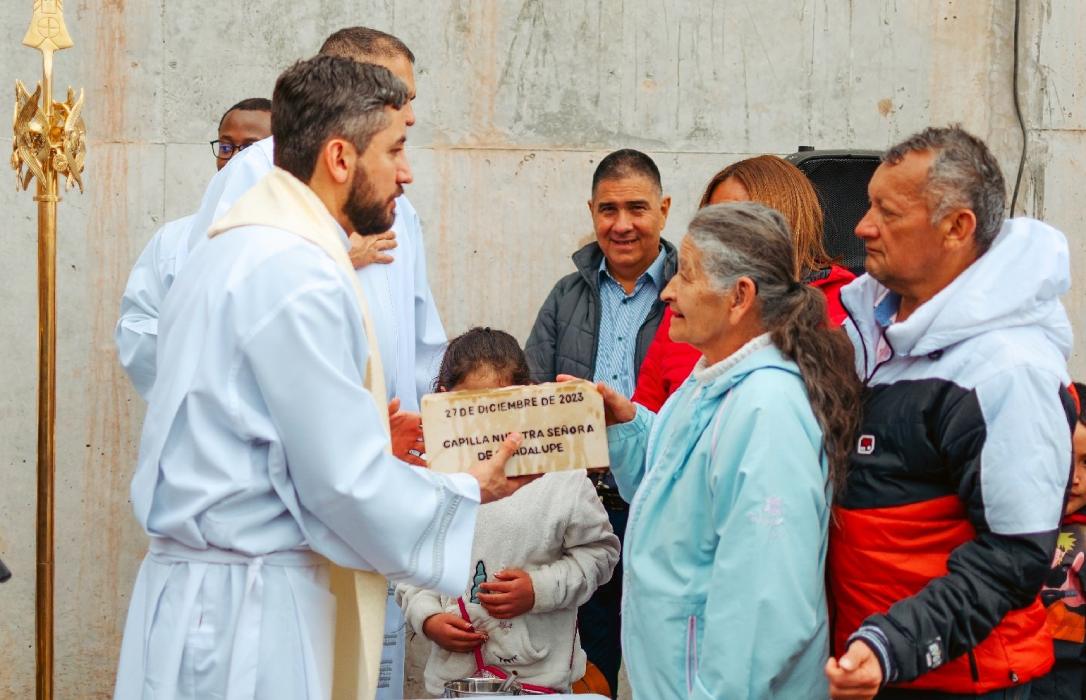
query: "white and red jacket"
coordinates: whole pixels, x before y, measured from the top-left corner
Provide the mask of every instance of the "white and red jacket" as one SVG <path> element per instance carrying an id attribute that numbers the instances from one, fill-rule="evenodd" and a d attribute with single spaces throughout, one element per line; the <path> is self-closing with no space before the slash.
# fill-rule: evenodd
<path id="1" fill-rule="evenodd" d="M 1059 299 L 1070 287 L 1068 246 L 1063 234 L 1040 222 L 1024 218 L 1007 221 L 990 249 L 946 287 L 902 322 L 894 322 L 897 298 L 867 274 L 842 290 L 842 301 L 850 319 L 844 324 L 855 345 L 857 368 L 866 385 L 862 421 L 845 491 L 837 496 L 829 552 L 835 650 L 838 655 L 858 637 L 875 649 L 891 685 L 956 693 L 981 693 L 1025 683 L 1046 673 L 1052 664 L 1052 647 L 1038 593 L 1049 569 L 1070 473 L 1073 409 L 1068 395 L 1066 361 L 1071 349 L 1071 326 Z"/>

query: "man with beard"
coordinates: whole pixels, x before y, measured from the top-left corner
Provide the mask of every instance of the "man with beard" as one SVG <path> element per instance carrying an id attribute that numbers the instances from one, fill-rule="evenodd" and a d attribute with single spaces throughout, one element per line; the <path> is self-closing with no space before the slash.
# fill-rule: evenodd
<path id="1" fill-rule="evenodd" d="M 418 215 L 405 194 L 398 197 L 395 219 L 389 231 L 371 236 L 351 235 L 351 258 L 370 301 L 381 348 L 387 363 L 385 369 L 390 398 L 399 398 L 401 410 L 412 412 L 418 410 L 418 397 L 429 392 L 447 339 L 428 282 L 421 225 Z M 274 139 L 266 138 L 239 153 L 212 179 L 188 228 L 188 250 L 192 250 L 205 241 L 212 223 L 222 217 L 239 198 L 272 170 Z M 384 66 L 407 86 L 409 97 L 404 109 L 407 127 L 416 123 L 411 101 L 415 98 L 414 53 L 397 37 L 366 27 L 346 27 L 335 32 L 321 46 L 320 53 Z M 153 338 L 142 346 L 142 363 L 153 377 L 155 363 Z M 148 314 L 157 316 L 157 308 Z M 419 462 L 408 455 L 408 461 Z"/>
<path id="2" fill-rule="evenodd" d="M 396 199 L 395 218 L 388 232 L 364 236 L 352 232 L 350 255 L 369 303 L 384 364 L 385 381 L 389 395 L 401 412 L 393 417 L 394 454 L 410 463 L 422 465 L 418 454 L 424 446 L 414 438 L 420 435 L 417 412 L 419 397 L 429 392 L 447 340 L 428 282 L 424 245 L 419 217 L 405 194 Z M 193 250 L 207 240 L 208 229 L 244 194 L 273 169 L 274 138 L 267 138 L 238 154 L 210 183 L 189 231 L 189 250 Z M 414 54 L 398 37 L 367 27 L 346 27 L 331 34 L 321 46 L 320 53 L 383 66 L 407 86 L 408 100 L 402 108 L 407 128 L 416 122 L 411 102 L 415 97 Z M 386 652 L 382 668 L 382 697 L 395 698 L 402 696 L 405 637 L 402 613 L 390 590 L 387 602 Z M 154 366 L 153 344 L 149 362 Z"/>
<path id="3" fill-rule="evenodd" d="M 272 103 L 276 169 L 238 201 L 181 270 L 163 306 L 158 354 L 163 369 L 151 394 L 131 496 L 137 518 L 152 540 L 136 582 L 120 660 L 115 698 L 370 698 L 378 676 L 366 643 L 379 637 L 385 582 L 375 575 L 347 574 L 347 597 L 329 597 L 345 567 L 455 594 L 467 579 L 477 505 L 507 496 L 529 480 L 505 478 L 504 463 L 519 444 L 519 435 L 508 438 L 495 458 L 461 474 L 443 475 L 403 465 L 390 455 L 383 375 L 365 295 L 349 261 L 347 229 L 364 234 L 387 230 L 395 213 L 396 199 L 411 176 L 404 152 L 407 89 L 386 68 L 322 55 L 289 68 L 277 80 Z"/>

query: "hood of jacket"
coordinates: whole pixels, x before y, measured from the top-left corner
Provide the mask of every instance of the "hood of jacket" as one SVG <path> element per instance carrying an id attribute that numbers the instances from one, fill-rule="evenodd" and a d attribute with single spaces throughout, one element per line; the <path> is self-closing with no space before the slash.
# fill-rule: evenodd
<path id="1" fill-rule="evenodd" d="M 769 334 L 765 333 L 754 338 L 728 357 L 712 365 L 708 365 L 704 357 L 699 360 L 687 381 L 694 386 L 694 390 L 703 392 L 700 398 L 714 402 L 754 372 L 769 369 L 783 371 L 803 378 L 797 364 L 786 357 L 772 343 Z"/>
<path id="2" fill-rule="evenodd" d="M 598 290 L 598 274 L 599 266 L 604 256 L 602 249 L 597 242 L 593 241 L 575 252 L 571 257 L 579 273 L 593 290 Z M 660 243 L 666 254 L 664 264 L 664 279 L 669 279 L 676 273 L 678 252 L 674 245 L 661 237 Z"/>
<path id="3" fill-rule="evenodd" d="M 1062 232 L 1038 220 L 1023 217 L 1005 221 L 991 247 L 935 296 L 920 306 L 906 320 L 890 325 L 885 333 L 896 354 L 904 357 L 925 355 L 948 348 L 960 342 L 994 330 L 1028 326 L 1039 327 L 1065 357 L 1069 357 L 1072 343 L 1071 325 L 1060 299 L 1071 287 L 1068 244 Z M 875 339 L 876 309 L 890 291 L 867 273 L 841 290 L 841 300 L 865 342 Z"/>

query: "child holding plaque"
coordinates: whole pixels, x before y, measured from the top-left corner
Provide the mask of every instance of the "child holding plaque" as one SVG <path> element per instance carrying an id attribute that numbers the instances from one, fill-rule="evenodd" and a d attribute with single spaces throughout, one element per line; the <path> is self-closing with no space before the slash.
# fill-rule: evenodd
<path id="1" fill-rule="evenodd" d="M 452 598 L 414 586 L 400 585 L 396 592 L 409 626 L 433 642 L 425 673 L 426 690 L 440 696 L 447 681 L 475 675 L 488 666 L 517 675 L 520 682 L 564 693 L 585 674 L 586 660 L 576 627 L 577 608 L 602 584 L 609 580 L 619 555 L 619 542 L 613 533 L 605 511 L 583 470 L 548 473 L 510 498 L 480 507 L 473 546 L 471 575 L 460 598 Z M 526 359 L 516 340 L 509 334 L 487 328 L 475 328 L 449 342 L 436 383 L 437 391 L 483 390 L 530 383 Z"/>

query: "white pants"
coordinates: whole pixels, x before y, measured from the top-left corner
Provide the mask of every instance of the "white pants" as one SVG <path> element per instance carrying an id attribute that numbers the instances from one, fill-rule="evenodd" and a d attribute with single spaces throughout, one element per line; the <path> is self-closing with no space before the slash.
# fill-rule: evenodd
<path id="1" fill-rule="evenodd" d="M 256 700 L 329 700 L 331 693 L 336 601 L 328 589 L 328 565 L 318 556 L 308 551 L 280 552 L 253 558 L 221 550 L 193 550 L 170 540 L 153 539 L 136 581 L 126 623 L 114 700 Z"/>

